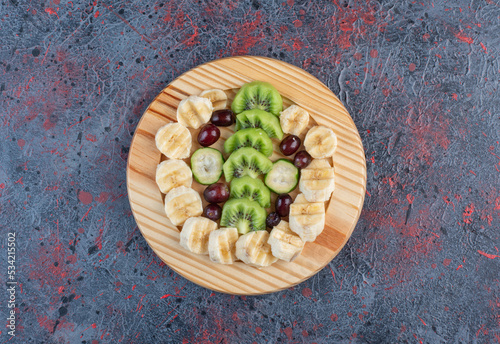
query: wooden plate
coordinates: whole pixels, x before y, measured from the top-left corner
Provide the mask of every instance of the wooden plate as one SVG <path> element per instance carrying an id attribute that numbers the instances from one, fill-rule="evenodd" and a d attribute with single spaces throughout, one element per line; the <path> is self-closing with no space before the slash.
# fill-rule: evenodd
<path id="1" fill-rule="evenodd" d="M 139 123 L 134 135 L 129 154 L 127 170 L 127 186 L 130 205 L 139 228 L 148 243 L 157 255 L 169 266 L 187 279 L 204 287 L 224 293 L 249 295 L 270 293 L 291 287 L 313 276 L 336 256 L 348 240 L 357 222 L 363 205 L 366 186 L 366 166 L 364 152 L 358 132 L 352 119 L 337 97 L 320 81 L 302 69 L 281 61 L 261 57 L 244 56 L 220 59 L 199 66 L 183 74 L 166 87 L 148 107 Z M 301 255 L 293 262 L 280 261 L 267 268 L 258 269 L 239 262 L 232 265 L 223 265 L 212 263 L 207 256 L 195 255 L 179 246 L 179 228 L 171 224 L 164 212 L 163 197 L 155 182 L 156 165 L 163 159 L 155 144 L 155 132 L 163 125 L 176 119 L 176 108 L 180 101 L 190 95 L 197 95 L 203 90 L 215 88 L 225 90 L 230 100 L 228 105 L 239 87 L 253 80 L 267 81 L 276 87 L 283 97 L 285 108 L 294 103 L 306 109 L 311 116 L 310 126 L 318 124 L 332 128 L 338 137 L 338 148 L 333 158 L 336 188 L 330 201 L 326 203 L 326 224 L 324 230 L 314 243 L 307 243 Z M 234 126 L 221 130 L 221 138 L 214 146 L 222 151 L 223 142 L 233 133 Z M 277 140 L 273 140 L 275 152 L 270 159 L 274 161 L 280 157 Z M 197 131 L 192 130 L 193 138 L 193 151 L 199 147 L 196 141 Z M 193 181 L 193 188 L 202 192 L 204 187 Z"/>

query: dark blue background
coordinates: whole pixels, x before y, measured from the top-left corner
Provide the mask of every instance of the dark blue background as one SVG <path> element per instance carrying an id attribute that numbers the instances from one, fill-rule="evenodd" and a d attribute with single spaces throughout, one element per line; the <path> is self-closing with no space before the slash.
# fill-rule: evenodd
<path id="1" fill-rule="evenodd" d="M 18 325 L 14 343 L 278 343 L 500 343 L 499 308 L 500 133 L 499 60 L 500 30 L 500 5 L 496 0 L 474 1 L 268 1 L 36 1 L 2 0 L 0 11 L 0 222 L 4 258 L 8 230 L 17 232 Z M 214 293 L 185 280 L 163 264 L 149 248 L 135 225 L 127 199 L 124 169 L 133 132 L 146 106 L 171 80 L 198 64 L 222 57 L 246 54 L 274 57 L 300 67 L 316 76 L 341 98 L 356 123 L 366 151 L 368 174 L 366 202 L 359 223 L 345 248 L 322 272 L 294 288 L 266 296 L 238 297 Z M 2 314 L 7 314 L 7 288 L 0 293 Z M 1 326 L 1 343 L 11 338 Z M 0 279 L 5 282 L 8 268 L 5 262 Z"/>

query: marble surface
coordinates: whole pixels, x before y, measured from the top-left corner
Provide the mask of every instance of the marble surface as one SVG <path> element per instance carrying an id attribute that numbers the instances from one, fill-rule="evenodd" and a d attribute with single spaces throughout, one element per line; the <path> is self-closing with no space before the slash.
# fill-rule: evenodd
<path id="1" fill-rule="evenodd" d="M 16 232 L 17 309 L 16 336 L 12 338 L 2 326 L 0 337 L 2 343 L 500 343 L 500 264 L 500 106 L 499 87 L 500 5 L 498 1 L 325 1 L 103 1 L 57 0 L 37 1 L 2 0 L 0 11 L 0 218 L 2 256 L 7 256 L 7 231 Z M 213 59 L 244 54 L 272 57 L 297 65 L 320 79 L 340 98 L 353 117 L 365 147 L 368 172 L 366 201 L 359 223 L 345 248 L 328 266 L 306 282 L 287 290 L 266 296 L 240 297 L 215 293 L 187 281 L 163 264 L 147 245 L 134 222 L 127 199 L 125 168 L 132 136 L 144 109 L 171 80 L 193 67 Z M 7 316 L 7 287 L 2 289 L 1 314 Z M 0 282 L 7 282 L 7 261 L 3 261 Z"/>

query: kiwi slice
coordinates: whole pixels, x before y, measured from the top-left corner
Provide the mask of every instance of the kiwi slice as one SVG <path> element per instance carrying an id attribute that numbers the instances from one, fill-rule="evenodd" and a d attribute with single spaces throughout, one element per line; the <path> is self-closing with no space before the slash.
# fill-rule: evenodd
<path id="1" fill-rule="evenodd" d="M 260 179 L 254 179 L 249 176 L 245 176 L 240 178 L 235 178 L 231 181 L 230 188 L 230 197 L 239 199 L 240 198 L 246 198 L 253 201 L 257 201 L 262 207 L 266 208 L 270 207 L 270 197 L 271 195 L 269 190 Z"/>
<path id="2" fill-rule="evenodd" d="M 268 112 L 261 110 L 257 109 L 253 109 L 244 111 L 236 116 L 236 125 L 235 130 L 250 128 L 262 128 L 267 134 L 271 138 L 278 138 L 280 141 L 283 137 L 283 132 L 281 128 L 279 118 Z"/>
<path id="3" fill-rule="evenodd" d="M 251 231 L 266 230 L 266 221 L 267 213 L 265 209 L 260 206 L 258 202 L 245 199 L 231 199 L 225 203 L 223 207 L 220 223 L 221 227 L 236 227 L 240 234 L 245 234 Z"/>
<path id="4" fill-rule="evenodd" d="M 285 194 L 290 192 L 295 189 L 298 183 L 299 177 L 299 171 L 297 167 L 290 161 L 285 159 L 280 159 L 273 164 L 273 167 L 269 173 L 265 177 L 265 183 L 268 188 L 272 191 L 278 194 Z"/>
<path id="5" fill-rule="evenodd" d="M 231 153 L 236 150 L 243 147 L 250 147 L 254 148 L 260 152 L 268 157 L 272 155 L 273 151 L 273 146 L 271 140 L 264 130 L 257 128 L 249 128 L 238 131 L 227 139 L 224 144 L 224 149 L 227 153 Z"/>
<path id="6" fill-rule="evenodd" d="M 222 169 L 224 162 L 222 155 L 219 151 L 213 148 L 201 148 L 196 150 L 191 157 L 191 167 L 193 176 L 198 183 L 205 185 L 216 183 L 220 178 L 222 174 Z"/>
<path id="7" fill-rule="evenodd" d="M 232 153 L 223 166 L 224 175 L 227 182 L 229 182 L 234 178 L 239 178 L 247 175 L 253 178 L 255 178 L 261 174 L 265 174 L 271 170 L 273 165 L 271 160 L 254 148 L 245 147 L 237 150 Z"/>
<path id="8" fill-rule="evenodd" d="M 231 108 L 234 113 L 238 114 L 245 110 L 254 109 L 259 109 L 269 112 L 278 117 L 283 108 L 283 102 L 281 96 L 274 86 L 267 82 L 255 81 L 254 82 L 248 83 L 242 86 L 236 95 L 232 103 Z"/>

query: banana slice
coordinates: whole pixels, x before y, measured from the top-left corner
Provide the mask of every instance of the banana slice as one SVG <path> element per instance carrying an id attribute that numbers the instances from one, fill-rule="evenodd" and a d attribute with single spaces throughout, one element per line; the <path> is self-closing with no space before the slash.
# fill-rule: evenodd
<path id="1" fill-rule="evenodd" d="M 304 246 L 304 243 L 299 236 L 290 230 L 289 223 L 283 220 L 277 225 L 273 228 L 271 232 L 268 240 L 268 244 L 271 245 L 272 253 L 274 257 L 290 262 L 297 258 L 300 254 Z"/>
<path id="2" fill-rule="evenodd" d="M 214 231 L 210 233 L 208 244 L 208 249 L 210 260 L 216 263 L 225 264 L 232 264 L 236 260 L 235 249 L 235 245 L 238 238 L 238 232 L 236 228 L 223 228 Z"/>
<path id="3" fill-rule="evenodd" d="M 239 237 L 236 243 L 236 257 L 246 263 L 254 266 L 263 267 L 271 265 L 279 259 L 272 255 L 271 246 L 267 242 L 269 238 L 269 233 L 263 229 L 259 231 L 253 231 Z"/>
<path id="4" fill-rule="evenodd" d="M 209 237 L 211 233 L 217 229 L 217 223 L 207 218 L 203 217 L 192 217 L 187 219 L 184 223 L 182 230 L 180 234 L 180 245 L 190 251 L 197 254 L 201 254 L 205 255 L 209 253 Z"/>
<path id="5" fill-rule="evenodd" d="M 167 124 L 159 129 L 156 134 L 155 140 L 158 150 L 169 158 L 174 159 L 183 159 L 189 157 L 192 144 L 192 139 L 191 134 L 187 128 L 181 124 L 172 122 Z"/>
<path id="6" fill-rule="evenodd" d="M 218 110 L 225 109 L 227 105 L 227 96 L 225 92 L 219 89 L 210 89 L 212 90 L 207 90 L 203 91 L 200 95 L 200 97 L 206 98 L 210 100 L 213 106 L 213 110 Z"/>
<path id="7" fill-rule="evenodd" d="M 321 202 L 328 201 L 335 187 L 334 176 L 334 169 L 326 159 L 313 159 L 311 163 L 306 168 L 301 170 L 301 174 L 299 184 L 299 188 L 308 202 Z"/>
<path id="8" fill-rule="evenodd" d="M 332 129 L 322 126 L 315 126 L 310 129 L 306 135 L 304 142 L 304 146 L 307 152 L 314 158 L 320 159 L 330 157 L 333 155 L 337 147 L 337 137 Z"/>
<path id="9" fill-rule="evenodd" d="M 280 113 L 280 122 L 283 132 L 299 136 L 302 132 L 307 126 L 309 122 L 309 113 L 302 108 L 296 105 L 292 105 Z"/>
<path id="10" fill-rule="evenodd" d="M 319 234 L 323 231 L 325 223 L 325 208 L 323 202 L 312 203 L 308 202 L 303 194 L 299 194 L 291 205 L 290 207 L 289 222 L 290 228 L 293 232 L 297 233 L 304 242 L 313 242 Z"/>
<path id="11" fill-rule="evenodd" d="M 177 122 L 185 126 L 197 129 L 203 124 L 207 123 L 211 117 L 213 109 L 212 103 L 209 99 L 202 97 L 193 95 L 188 97 L 180 102 L 177 109 Z"/>
<path id="12" fill-rule="evenodd" d="M 191 187 L 193 178 L 191 170 L 187 164 L 183 160 L 170 159 L 162 162 L 157 166 L 156 173 L 156 182 L 161 192 L 165 194 L 169 192 L 172 189 L 181 186 Z"/>
<path id="13" fill-rule="evenodd" d="M 180 186 L 169 191 L 165 198 L 165 211 L 167 216 L 175 226 L 181 226 L 188 218 L 200 216 L 203 210 L 201 198 L 198 192 L 191 188 Z"/>

